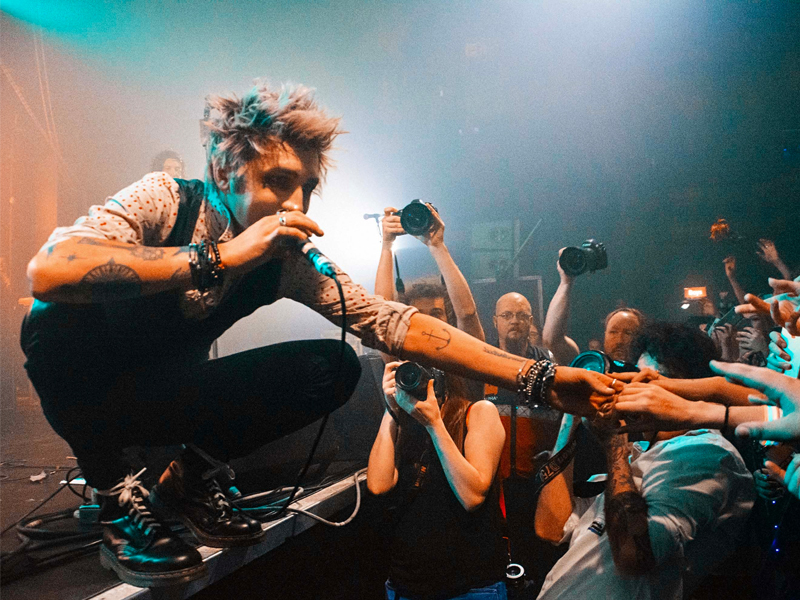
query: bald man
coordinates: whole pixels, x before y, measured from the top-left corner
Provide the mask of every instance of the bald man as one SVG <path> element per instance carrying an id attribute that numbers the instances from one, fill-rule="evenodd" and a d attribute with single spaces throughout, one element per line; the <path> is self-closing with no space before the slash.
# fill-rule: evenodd
<path id="1" fill-rule="evenodd" d="M 523 295 L 516 292 L 510 292 L 499 298 L 497 302 L 493 322 L 498 334 L 498 340 L 500 349 L 513 354 L 539 360 L 545 358 L 552 360 L 552 354 L 544 348 L 533 345 L 528 341 L 533 323 L 531 304 Z"/>

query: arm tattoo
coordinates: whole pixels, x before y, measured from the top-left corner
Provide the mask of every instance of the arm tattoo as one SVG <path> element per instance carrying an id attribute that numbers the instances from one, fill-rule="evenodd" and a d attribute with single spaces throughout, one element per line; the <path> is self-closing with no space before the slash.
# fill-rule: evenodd
<path id="1" fill-rule="evenodd" d="M 509 359 L 520 361 L 523 357 L 516 356 L 495 348 L 488 346 L 484 346 L 483 352 L 491 355 Z"/>
<path id="2" fill-rule="evenodd" d="M 615 564 L 621 573 L 628 576 L 640 576 L 654 568 L 656 564 L 649 537 L 647 503 L 635 485 L 628 461 L 628 449 L 625 435 L 613 435 L 606 441 L 609 470 L 605 501 L 606 527 Z"/>
<path id="3" fill-rule="evenodd" d="M 128 252 L 135 257 L 145 261 L 149 261 L 162 259 L 165 253 L 162 248 L 153 247 L 134 244 L 122 244 L 96 238 L 84 237 L 78 240 L 78 244 L 90 245 L 114 248 L 124 250 Z"/>
<path id="4" fill-rule="evenodd" d="M 430 342 L 431 341 L 438 345 L 436 345 L 436 350 L 441 350 L 450 345 L 451 339 L 451 335 L 446 329 L 442 329 L 441 332 L 444 335 L 436 335 L 433 329 L 429 332 L 423 332 L 422 335 L 428 337 Z"/>
<path id="5" fill-rule="evenodd" d="M 92 302 L 105 302 L 136 297 L 140 296 L 142 286 L 140 277 L 131 267 L 115 263 L 112 257 L 107 263 L 96 267 L 87 272 L 78 285 L 78 289 L 87 291 Z"/>

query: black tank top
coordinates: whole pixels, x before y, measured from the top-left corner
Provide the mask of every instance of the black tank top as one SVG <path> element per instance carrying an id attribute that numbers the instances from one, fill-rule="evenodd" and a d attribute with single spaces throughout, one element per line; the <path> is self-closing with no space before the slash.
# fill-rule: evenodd
<path id="1" fill-rule="evenodd" d="M 403 497 L 397 510 L 393 539 L 391 543 L 390 582 L 402 596 L 423 600 L 453 597 L 464 593 L 472 588 L 488 586 L 504 579 L 507 551 L 501 534 L 500 515 L 496 481 L 493 485 L 484 503 L 475 512 L 469 512 L 461 505 L 449 484 L 429 436 L 423 431 L 424 457 L 421 462 L 426 466 L 419 488 L 415 489 L 415 482 L 419 480 L 419 470 L 413 464 L 401 468 L 398 492 Z"/>

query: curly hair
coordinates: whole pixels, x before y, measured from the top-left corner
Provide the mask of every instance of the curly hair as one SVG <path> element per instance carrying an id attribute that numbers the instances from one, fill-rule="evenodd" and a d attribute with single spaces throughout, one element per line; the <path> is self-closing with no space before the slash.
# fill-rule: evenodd
<path id="1" fill-rule="evenodd" d="M 417 299 L 422 298 L 444 298 L 445 311 L 448 324 L 455 326 L 457 322 L 451 300 L 446 287 L 438 278 L 432 277 L 415 280 L 400 298 L 403 303 L 410 305 Z"/>
<path id="2" fill-rule="evenodd" d="M 719 360 L 719 352 L 710 338 L 698 329 L 692 328 L 685 325 L 662 322 L 653 322 L 644 326 L 632 345 L 632 356 L 637 358 L 646 353 L 650 356 L 662 367 L 661 371 L 664 376 L 675 378 L 693 379 L 713 376 L 709 365 L 710 360 Z"/>
<path id="3" fill-rule="evenodd" d="M 208 118 L 202 122 L 207 145 L 209 167 L 238 172 L 249 162 L 272 151 L 283 142 L 296 149 L 310 151 L 316 154 L 321 178 L 332 163 L 328 153 L 336 136 L 343 132 L 340 128 L 340 118 L 328 116 L 316 101 L 313 90 L 304 86 L 285 84 L 278 90 L 272 90 L 264 80 L 256 80 L 256 86 L 241 98 L 235 95 L 214 95 L 207 98 Z"/>
<path id="4" fill-rule="evenodd" d="M 164 164 L 168 159 L 173 159 L 179 161 L 181 165 L 181 169 L 183 170 L 185 166 L 181 155 L 175 151 L 170 149 L 159 152 L 153 159 L 151 165 L 151 171 L 155 172 L 163 170 Z"/>

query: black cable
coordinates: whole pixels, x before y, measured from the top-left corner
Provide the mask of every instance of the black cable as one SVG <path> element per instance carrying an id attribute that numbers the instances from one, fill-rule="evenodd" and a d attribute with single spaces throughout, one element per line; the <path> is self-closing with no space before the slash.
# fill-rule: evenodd
<path id="1" fill-rule="evenodd" d="M 326 413 L 322 418 L 318 432 L 308 457 L 291 492 L 279 510 L 270 512 L 260 517 L 264 520 L 274 520 L 281 517 L 285 513 L 294 500 L 297 493 L 311 465 L 317 448 L 320 442 L 329 418 L 330 413 Z M 333 389 L 334 394 L 338 393 L 339 388 L 343 386 L 342 374 L 346 344 L 347 320 L 346 304 L 344 292 L 341 284 L 336 276 L 330 277 L 335 283 L 338 290 L 342 315 L 340 350 L 339 357 Z"/>

